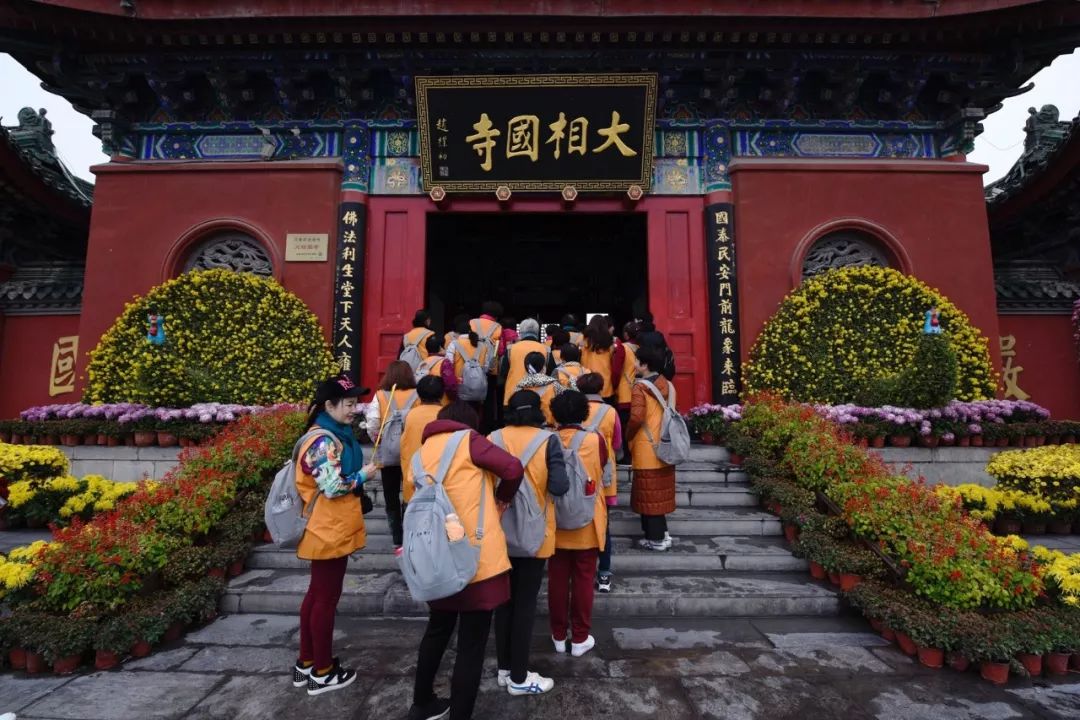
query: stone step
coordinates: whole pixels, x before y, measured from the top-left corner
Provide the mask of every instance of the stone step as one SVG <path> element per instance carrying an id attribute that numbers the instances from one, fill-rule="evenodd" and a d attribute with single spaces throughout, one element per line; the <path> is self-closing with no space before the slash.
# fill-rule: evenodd
<path id="1" fill-rule="evenodd" d="M 667 516 L 669 532 L 677 536 L 781 536 L 783 527 L 775 516 L 745 507 L 684 507 Z M 627 507 L 617 507 L 609 509 L 612 535 L 623 536 L 637 536 L 641 535 L 640 516 Z M 366 530 L 369 536 L 390 534 L 385 513 L 375 510 L 365 517 Z"/>
<path id="2" fill-rule="evenodd" d="M 624 573 L 670 571 L 710 573 L 708 572 L 792 572 L 805 571 L 807 562 L 791 555 L 782 539 L 770 537 L 677 537 L 672 548 L 665 552 L 646 551 L 633 547 L 636 538 L 614 537 L 613 569 L 618 576 Z M 349 568 L 358 572 L 389 571 L 397 568 L 390 537 L 386 535 L 371 535 L 364 549 L 350 558 Z M 294 550 L 282 550 L 270 544 L 256 547 L 246 563 L 250 569 L 286 569 L 307 570 L 309 563 L 296 557 Z"/>
<path id="3" fill-rule="evenodd" d="M 833 590 L 801 573 L 665 573 L 624 573 L 617 575 L 613 593 L 595 595 L 594 615 L 598 617 L 719 617 L 808 616 L 835 615 L 839 610 L 839 598 Z M 309 582 L 309 574 L 303 570 L 258 569 L 247 572 L 231 581 L 220 603 L 221 611 L 229 613 L 278 613 L 295 615 L 298 611 Z M 338 611 L 338 615 L 384 616 L 394 617 L 427 615 L 427 606 L 412 599 L 399 572 L 352 572 L 347 573 Z M 538 614 L 546 614 L 546 580 L 538 602 Z"/>
<path id="4" fill-rule="evenodd" d="M 676 502 L 679 507 L 714 507 L 719 508 L 742 507 L 757 507 L 759 498 L 745 485 L 694 483 L 688 484 L 676 481 Z M 631 496 L 630 483 L 622 483 L 619 487 L 618 496 L 620 505 L 629 507 Z M 385 496 L 381 489 L 373 486 L 369 491 L 376 507 L 385 507 Z"/>

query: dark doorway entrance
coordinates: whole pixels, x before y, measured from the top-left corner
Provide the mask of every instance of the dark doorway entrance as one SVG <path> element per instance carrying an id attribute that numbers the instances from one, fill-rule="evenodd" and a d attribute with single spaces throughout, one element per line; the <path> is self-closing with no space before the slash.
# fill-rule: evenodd
<path id="1" fill-rule="evenodd" d="M 506 315 L 519 321 L 529 316 L 539 319 L 542 324 L 557 323 L 565 313 L 574 313 L 583 324 L 589 313 L 610 314 L 619 325 L 639 315 L 648 307 L 646 214 L 523 213 L 519 214 L 429 214 L 427 230 L 426 301 L 436 323 L 449 330 L 454 316 L 460 313 L 475 317 L 485 299 L 502 302 Z"/>

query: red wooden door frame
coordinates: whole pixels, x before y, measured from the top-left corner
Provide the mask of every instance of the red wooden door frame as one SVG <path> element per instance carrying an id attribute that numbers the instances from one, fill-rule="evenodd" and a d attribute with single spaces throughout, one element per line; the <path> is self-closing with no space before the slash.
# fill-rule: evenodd
<path id="1" fill-rule="evenodd" d="M 471 197 L 452 198 L 437 204 L 422 196 L 371 196 L 368 200 L 369 229 L 366 242 L 363 318 L 362 383 L 374 388 L 385 366 L 395 357 L 403 331 L 408 330 L 413 312 L 425 304 L 427 214 L 432 213 L 536 213 L 557 212 L 586 213 L 643 213 L 647 214 L 649 306 L 676 355 L 678 374 L 676 380 L 680 409 L 711 399 L 706 263 L 703 230 L 703 197 L 648 197 L 635 204 L 612 198 L 586 198 L 569 205 L 556 197 L 516 197 L 504 204 L 493 198 Z"/>

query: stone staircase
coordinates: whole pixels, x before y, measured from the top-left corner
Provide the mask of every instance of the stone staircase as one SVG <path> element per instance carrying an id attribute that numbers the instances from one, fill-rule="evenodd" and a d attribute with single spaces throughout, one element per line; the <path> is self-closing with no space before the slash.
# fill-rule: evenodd
<path id="1" fill-rule="evenodd" d="M 801 616 L 837 614 L 838 598 L 830 588 L 809 578 L 804 561 L 792 557 L 785 544 L 778 519 L 758 510 L 745 473 L 728 463 L 728 453 L 720 447 L 694 446 L 690 460 L 677 470 L 678 511 L 669 516 L 669 531 L 676 540 L 673 549 L 660 554 L 631 547 L 641 534 L 638 516 L 629 509 L 629 472 L 621 472 L 619 505 L 610 512 L 614 547 L 614 592 L 595 595 L 595 616 L 692 617 Z M 397 567 L 383 509 L 383 498 L 375 493 L 376 509 L 367 516 L 368 547 L 350 559 L 339 614 L 394 617 L 426 615 L 426 605 L 413 602 Z M 231 581 L 220 606 L 224 613 L 296 613 L 308 586 L 308 564 L 288 552 L 267 544 L 257 548 L 249 560 L 248 571 Z M 541 591 L 539 612 L 546 612 L 546 585 Z"/>

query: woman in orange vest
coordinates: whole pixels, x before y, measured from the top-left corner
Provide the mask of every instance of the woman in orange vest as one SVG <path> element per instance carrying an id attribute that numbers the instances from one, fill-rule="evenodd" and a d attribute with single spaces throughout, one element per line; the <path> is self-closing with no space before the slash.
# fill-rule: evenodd
<path id="1" fill-rule="evenodd" d="M 623 444 L 621 423 L 617 411 L 604 401 L 599 394 L 603 381 L 597 373 L 589 373 L 577 379 L 578 390 L 586 395 L 589 402 L 589 415 L 584 425 L 587 430 L 600 432 L 604 438 L 608 453 L 608 462 L 605 468 L 605 473 L 610 472 L 610 485 L 604 488 L 605 501 L 608 507 L 617 506 L 618 476 L 615 460 Z M 599 556 L 597 584 L 596 589 L 600 592 L 607 593 L 611 591 L 612 574 L 611 565 L 612 545 L 610 531 L 608 526 L 605 545 Z"/>
<path id="2" fill-rule="evenodd" d="M 505 385 L 503 400 L 504 405 L 508 404 L 510 398 L 517 390 L 517 384 L 526 375 L 525 358 L 531 353 L 540 353 L 546 358 L 550 351 L 548 347 L 539 341 L 539 323 L 534 319 L 528 318 L 521 323 L 519 340 L 509 345 L 501 366 Z"/>
<path id="3" fill-rule="evenodd" d="M 417 402 L 415 377 L 412 368 L 405 361 L 393 361 L 389 365 L 372 402 L 368 404 L 365 417 L 368 436 L 376 443 L 384 429 L 383 425 L 384 415 L 388 423 L 395 408 L 406 413 Z M 381 476 L 385 507 L 396 555 L 400 555 L 403 535 L 403 509 L 401 503 L 402 477 L 399 455 L 394 455 L 392 459 L 384 462 L 381 468 Z M 392 398 L 390 391 L 396 386 Z"/>
<path id="4" fill-rule="evenodd" d="M 630 413 L 633 386 L 638 373 L 637 351 L 638 347 L 637 336 L 640 330 L 640 324 L 635 320 L 626 323 L 623 327 L 623 341 L 620 343 L 624 353 L 623 372 L 617 390 L 617 406 L 620 420 L 624 429 L 628 425 Z M 624 456 L 629 450 L 624 447 L 623 462 L 629 463 L 629 459 Z"/>
<path id="5" fill-rule="evenodd" d="M 297 490 L 311 516 L 297 549 L 297 557 L 311 562 L 311 580 L 300 610 L 300 653 L 293 670 L 293 687 L 306 687 L 311 696 L 347 687 L 356 679 L 356 672 L 342 667 L 334 660 L 331 649 L 336 609 L 341 592 L 349 555 L 365 546 L 366 538 L 361 497 L 364 483 L 375 475 L 376 466 L 364 463 L 361 446 L 352 431 L 352 422 L 357 410 L 357 398 L 370 391 L 355 385 L 343 375 L 320 383 L 308 412 L 308 430 L 320 429 L 326 432 L 311 439 L 300 448 L 296 480 Z"/>
<path id="6" fill-rule="evenodd" d="M 459 328 L 468 326 L 469 316 L 463 313 L 454 316 L 451 325 L 451 329 L 444 334 L 443 347 L 448 349 L 461 332 Z"/>
<path id="7" fill-rule="evenodd" d="M 589 433 L 580 445 L 579 456 L 587 474 L 585 496 L 595 496 L 594 518 L 592 522 L 578 529 L 556 529 L 555 554 L 549 559 L 549 619 L 554 647 L 557 654 L 566 652 L 568 640 L 572 656 L 581 657 L 595 646 L 595 638 L 590 634 L 598 553 L 604 548 L 607 529 L 607 512 L 602 487 L 603 468 L 608 459 L 606 444 L 600 433 Z M 584 395 L 575 391 L 566 391 L 552 401 L 552 411 L 559 426 L 558 433 L 563 446 L 570 448 L 588 416 L 588 401 Z"/>
<path id="8" fill-rule="evenodd" d="M 428 355 L 426 344 L 428 339 L 436 334 L 430 329 L 431 323 L 430 313 L 423 309 L 419 309 L 414 314 L 411 330 L 403 335 L 402 342 L 397 355 L 398 359 L 402 359 L 406 347 L 415 347 L 421 361 L 427 359 Z"/>
<path id="9" fill-rule="evenodd" d="M 400 465 L 402 472 L 403 517 L 407 505 L 414 493 L 414 487 L 411 469 L 411 461 L 414 454 L 420 449 L 422 434 L 427 425 L 436 420 L 437 414 L 444 405 L 444 388 L 442 378 L 436 375 L 427 375 L 418 381 L 416 390 L 419 401 L 406 416 L 400 444 Z"/>
<path id="10" fill-rule="evenodd" d="M 444 479 L 445 490 L 459 517 L 460 524 L 456 529 L 471 538 L 476 536 L 479 518 L 480 501 L 484 503 L 485 520 L 477 574 L 464 589 L 452 596 L 429 602 L 429 621 L 419 648 L 412 707 L 408 718 L 442 718 L 448 710 L 452 718 L 471 718 L 480 682 L 493 611 L 511 598 L 510 564 L 501 523 L 495 521 L 514 499 L 525 473 L 520 462 L 476 432 L 480 417 L 466 402 L 455 402 L 441 409 L 436 420 L 425 427 L 420 455 L 422 465 L 433 476 L 449 441 L 455 432 L 469 429 L 468 439 L 457 448 Z M 434 681 L 456 625 L 458 634 L 457 654 L 452 675 L 450 700 L 440 699 L 434 694 Z"/>
<path id="11" fill-rule="evenodd" d="M 476 356 L 482 365 L 484 358 L 477 353 L 483 352 L 479 346 L 479 338 L 476 333 L 471 331 L 468 318 L 462 315 L 456 328 L 456 339 L 446 347 L 444 363 L 441 367 L 441 376 L 444 382 L 445 393 L 451 401 L 457 400 L 457 389 L 461 382 L 466 358 Z M 483 406 L 482 402 L 470 403 L 478 414 L 482 414 Z"/>
<path id="12" fill-rule="evenodd" d="M 581 351 L 577 346 L 571 343 L 565 343 L 561 348 L 560 354 L 561 360 L 559 364 L 555 366 L 550 374 L 564 387 L 574 389 L 576 385 L 576 379 L 589 371 L 580 363 Z"/>
<path id="13" fill-rule="evenodd" d="M 530 646 L 537 601 L 547 559 L 554 553 L 556 528 L 554 505 L 549 496 L 563 496 L 569 488 L 561 443 L 558 436 L 541 429 L 545 422 L 538 395 L 528 391 L 518 391 L 512 395 L 505 412 L 506 427 L 488 437 L 524 463 L 526 480 L 545 517 L 546 528 L 542 544 L 534 556 L 528 556 L 517 548 L 509 548 L 511 571 L 511 600 L 495 612 L 496 645 L 498 662 L 497 683 L 512 695 L 542 694 L 553 688 L 553 681 L 534 672 L 528 671 Z M 547 436 L 547 440 L 528 457 L 523 457 L 538 436 Z"/>
<path id="14" fill-rule="evenodd" d="M 631 500 L 633 511 L 640 514 L 644 537 L 638 544 L 645 550 L 665 551 L 671 548 L 672 540 L 667 528 L 666 515 L 676 511 L 675 468 L 657 458 L 655 443 L 659 442 L 663 409 L 660 403 L 645 386 L 642 380 L 652 383 L 663 397 L 667 397 L 669 381 L 659 373 L 663 366 L 663 356 L 655 347 L 645 346 L 638 349 L 637 355 L 641 379 L 633 387 L 630 417 L 627 430 L 627 438 L 631 449 L 633 478 Z"/>
<path id="15" fill-rule="evenodd" d="M 617 395 L 617 387 L 621 378 L 625 356 L 621 347 L 616 345 L 608 326 L 608 321 L 605 316 L 597 315 L 592 318 L 585 331 L 582 353 L 582 365 L 590 371 L 600 374 L 604 381 L 601 394 L 605 401 L 614 406 Z"/>
<path id="16" fill-rule="evenodd" d="M 555 421 L 550 409 L 553 399 L 565 390 L 554 379 L 542 372 L 545 360 L 544 355 L 538 352 L 531 352 L 525 356 L 523 364 L 524 376 L 515 386 L 515 390 L 529 390 L 535 393 L 540 397 L 542 410 L 548 425 L 554 427 Z"/>
<path id="17" fill-rule="evenodd" d="M 549 375 L 551 369 L 561 361 L 561 348 L 569 342 L 569 334 L 556 324 L 550 324 L 545 327 L 545 338 L 544 342 L 548 346 L 550 354 L 550 360 Z"/>
<path id="18" fill-rule="evenodd" d="M 485 357 L 489 373 L 489 382 L 481 416 L 481 426 L 487 433 L 498 427 L 502 406 L 498 392 L 497 380 L 500 360 L 504 355 L 507 341 L 503 336 L 503 326 L 496 320 L 504 313 L 501 303 L 494 301 L 485 301 L 481 307 L 481 316 L 470 320 L 470 330 L 475 333 L 486 350 Z"/>

